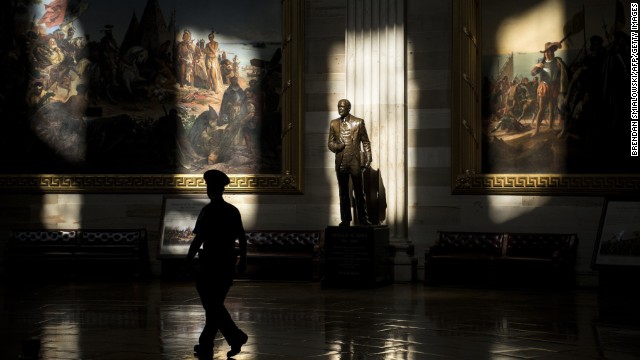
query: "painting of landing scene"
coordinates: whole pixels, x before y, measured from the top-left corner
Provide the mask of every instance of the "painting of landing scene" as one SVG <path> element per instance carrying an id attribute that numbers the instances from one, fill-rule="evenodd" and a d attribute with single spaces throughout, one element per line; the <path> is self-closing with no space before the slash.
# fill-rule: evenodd
<path id="1" fill-rule="evenodd" d="M 210 200 L 205 197 L 165 197 L 163 203 L 163 213 L 159 249 L 159 256 L 185 256 L 191 243 L 195 236 L 192 231 L 201 210 Z"/>
<path id="2" fill-rule="evenodd" d="M 481 44 L 483 155 L 482 164 L 484 173 L 608 174 L 637 173 L 639 169 L 637 159 L 630 156 L 630 34 L 629 30 L 630 2 L 611 0 L 528 0 L 509 2 L 498 0 L 482 0 Z"/>
<path id="3" fill-rule="evenodd" d="M 608 199 L 605 203 L 597 241 L 594 253 L 593 265 L 597 267 L 604 265 L 631 266 L 640 266 L 640 201 L 621 200 L 609 201 Z"/>
<path id="4" fill-rule="evenodd" d="M 2 3 L 2 85 L 0 101 L 3 131 L 0 164 L 4 174 L 40 174 L 199 174 L 213 167 L 229 174 L 280 174 L 282 165 L 280 97 L 281 91 L 281 50 L 282 28 L 281 0 L 189 1 L 163 0 L 14 0 Z"/>

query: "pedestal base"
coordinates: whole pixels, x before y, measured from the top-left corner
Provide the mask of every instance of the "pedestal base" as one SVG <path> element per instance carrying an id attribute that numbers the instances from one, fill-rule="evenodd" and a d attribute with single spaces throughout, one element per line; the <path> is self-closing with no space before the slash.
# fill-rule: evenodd
<path id="1" fill-rule="evenodd" d="M 393 279 L 393 263 L 390 256 L 389 245 L 389 228 L 385 226 L 364 226 L 344 227 L 328 226 L 325 232 L 325 262 L 324 277 L 322 281 L 322 286 L 333 287 L 372 287 L 389 284 Z"/>

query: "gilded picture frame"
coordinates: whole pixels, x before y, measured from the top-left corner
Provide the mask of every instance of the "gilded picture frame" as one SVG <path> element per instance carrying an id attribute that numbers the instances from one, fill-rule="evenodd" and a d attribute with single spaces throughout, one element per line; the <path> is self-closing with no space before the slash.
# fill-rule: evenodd
<path id="1" fill-rule="evenodd" d="M 452 8 L 452 53 L 451 86 L 452 181 L 451 186 L 453 194 L 555 195 L 600 195 L 637 193 L 640 188 L 640 161 L 629 152 L 631 134 L 629 128 L 625 127 L 621 135 L 611 140 L 602 149 L 610 149 L 613 144 L 622 144 L 620 149 L 616 148 L 600 159 L 602 165 L 590 167 L 589 157 L 583 154 L 580 163 L 569 170 L 531 166 L 524 171 L 519 167 L 497 166 L 498 171 L 490 168 L 500 150 L 496 150 L 491 147 L 495 143 L 505 148 L 510 145 L 499 132 L 523 139 L 519 146 L 526 148 L 527 144 L 534 142 L 538 134 L 533 120 L 535 112 L 525 120 L 512 121 L 520 128 L 503 130 L 502 119 L 513 120 L 505 115 L 488 121 L 486 114 L 486 95 L 490 92 L 487 79 L 487 67 L 495 65 L 482 64 L 488 59 L 482 48 L 489 42 L 499 38 L 495 32 L 497 27 L 483 16 L 483 6 L 487 6 L 487 0 L 454 0 Z M 561 13 L 559 20 L 560 32 L 564 31 L 565 39 L 548 38 L 548 42 L 559 41 L 568 52 L 573 46 L 577 55 L 583 42 L 589 42 L 591 34 L 584 23 L 586 16 L 594 5 L 588 0 L 579 3 L 572 0 L 566 0 L 567 5 L 554 13 Z M 538 6 L 541 2 L 525 1 L 507 4 L 503 2 L 487 11 L 494 19 L 509 20 L 513 23 L 521 21 Z M 558 134 L 544 135 L 547 121 L 539 121 L 543 124 L 540 139 L 549 138 L 551 144 L 565 143 L 573 145 L 582 135 L 562 134 L 558 127 Z M 629 14 L 626 10 L 627 4 L 612 1 L 608 6 L 615 19 L 607 19 L 610 30 Z M 545 43 L 532 45 L 538 47 L 527 56 L 543 56 Z M 508 19 L 503 13 L 491 15 L 493 11 L 509 9 L 519 15 Z M 629 33 L 629 20 L 618 29 L 624 35 Z M 527 43 L 526 31 L 515 32 L 523 43 Z M 516 49 L 511 49 L 511 57 L 525 56 Z M 615 169 L 605 168 L 610 162 L 620 166 Z M 628 96 L 628 76 L 623 88 Z M 629 117 L 624 113 L 621 118 L 626 120 L 628 125 Z M 503 61 L 495 69 L 505 68 Z M 563 3 L 558 1 L 548 1 L 544 3 Z M 523 77 L 528 77 L 529 66 Z M 522 157 L 526 163 L 531 158 Z M 574 41 L 572 47 L 567 39 Z M 487 40 L 489 31 L 494 31 Z M 605 15 L 597 14 L 601 20 Z M 514 77 L 511 82 L 521 80 Z M 598 27 L 602 28 L 603 24 L 599 22 Z"/>
<path id="2" fill-rule="evenodd" d="M 52 52 L 48 49 L 40 50 L 32 44 L 39 42 L 52 41 L 61 32 L 60 38 L 56 38 L 61 49 L 74 37 L 65 33 L 73 27 L 78 35 L 84 25 L 91 24 L 102 28 L 93 32 L 91 39 L 96 45 L 100 57 L 104 51 L 101 37 L 108 32 L 113 34 L 119 23 L 122 34 L 129 23 L 126 35 L 120 37 L 114 46 L 121 50 L 113 67 L 113 72 L 129 69 L 129 75 L 133 76 L 131 84 L 127 83 L 126 73 L 114 75 L 113 86 L 130 90 L 133 100 L 100 89 L 102 97 L 94 106 L 94 99 L 89 99 L 88 106 L 78 118 L 100 115 L 117 105 L 121 114 L 108 118 L 112 132 L 130 133 L 137 134 L 140 128 L 135 126 L 145 117 L 154 119 L 158 123 L 177 114 L 182 121 L 183 131 L 187 134 L 202 113 L 200 107 L 207 106 L 207 101 L 200 98 L 218 98 L 216 108 L 209 105 L 210 113 L 216 114 L 218 133 L 223 133 L 232 126 L 230 121 L 222 122 L 225 91 L 231 84 L 216 89 L 212 80 L 208 89 L 205 79 L 198 85 L 197 60 L 205 60 L 204 48 L 210 44 L 205 41 L 208 33 L 210 43 L 215 38 L 221 44 L 217 59 L 228 61 L 230 69 L 232 62 L 241 88 L 248 92 L 250 79 L 258 79 L 258 86 L 261 90 L 267 73 L 278 73 L 277 81 L 272 80 L 269 85 L 277 96 L 272 114 L 278 114 L 276 130 L 269 133 L 271 142 L 266 145 L 242 133 L 257 132 L 255 123 L 265 119 L 238 121 L 238 130 L 226 138 L 227 142 L 219 142 L 217 151 L 222 152 L 225 147 L 243 148 L 247 159 L 238 160 L 237 153 L 228 154 L 224 161 L 206 153 L 198 155 L 191 149 L 184 153 L 198 159 L 200 165 L 192 166 L 195 160 L 181 166 L 163 167 L 146 166 L 145 162 L 127 163 L 127 153 L 122 150 L 117 153 L 118 159 L 104 156 L 111 140 L 115 138 L 117 143 L 130 145 L 129 149 L 140 149 L 127 138 L 111 135 L 92 151 L 99 155 L 80 165 L 74 162 L 75 151 L 68 144 L 73 142 L 73 136 L 58 136 L 61 149 L 50 146 L 42 147 L 44 156 L 40 159 L 36 156 L 15 156 L 34 141 L 22 139 L 17 135 L 13 139 L 3 139 L 0 143 L 2 172 L 0 170 L 0 192 L 52 193 L 155 193 L 198 194 L 207 192 L 202 175 L 203 171 L 213 168 L 224 170 L 232 181 L 227 187 L 227 193 L 260 193 L 299 194 L 303 192 L 304 176 L 303 161 L 304 103 L 303 89 L 304 57 L 304 2 L 292 0 L 272 1 L 274 9 L 256 14 L 249 14 L 252 8 L 264 7 L 263 3 L 243 7 L 243 1 L 237 2 L 243 12 L 234 12 L 226 5 L 228 22 L 211 21 L 212 25 L 192 24 L 185 20 L 211 9 L 216 3 L 204 1 L 191 2 L 171 11 L 169 2 L 158 0 L 114 1 L 109 3 L 92 1 L 70 2 L 54 0 L 33 3 L 45 10 L 35 14 L 26 5 L 3 4 L 2 36 L 19 40 L 2 42 L 8 47 L 25 39 L 26 46 L 39 50 L 43 58 L 50 58 Z M 39 124 L 30 117 L 35 110 L 26 106 L 22 108 L 17 104 L 37 90 L 50 94 L 40 98 L 48 104 L 60 97 L 58 109 L 67 105 L 75 95 L 81 95 L 79 86 L 67 91 L 65 100 L 63 75 L 59 76 L 56 82 L 52 81 L 55 72 L 49 72 L 51 59 L 42 67 L 20 66 L 25 72 L 16 77 L 18 82 L 1 93 L 0 115 L 4 118 L 21 118 L 7 130 L 18 135 L 30 126 L 30 132 L 37 132 Z M 181 77 L 175 83 L 174 104 L 158 101 L 154 108 L 155 115 L 146 112 L 151 106 L 134 98 L 144 90 L 144 96 L 163 96 L 157 84 L 174 74 L 163 77 L 153 74 L 153 84 L 150 74 L 142 64 L 147 65 L 156 60 L 154 51 L 148 48 L 137 53 L 124 51 L 124 45 L 134 28 L 140 28 L 138 38 L 134 41 L 161 44 L 156 30 L 144 32 L 143 24 L 162 24 L 162 30 L 171 35 L 172 39 L 168 52 L 173 54 L 171 66 L 176 63 L 175 71 Z M 280 39 L 273 40 L 249 37 L 260 33 L 260 26 L 255 20 L 269 15 L 274 11 L 280 11 Z M 192 42 L 193 64 L 187 63 L 188 69 L 180 74 L 179 46 L 181 42 Z M 275 49 L 271 58 L 241 56 L 240 48 Z M 66 158 L 72 159 L 60 167 L 49 167 L 50 158 L 59 159 L 63 150 L 72 152 Z M 185 142 L 175 134 L 173 161 L 183 155 Z M 258 113 L 267 96 L 261 93 L 259 99 L 254 89 L 254 111 Z M 94 5 L 98 7 L 111 6 L 110 11 L 97 13 L 92 20 L 89 15 Z M 89 134 L 103 136 L 101 125 L 81 130 Z M 103 83 L 109 74 L 100 60 L 95 67 L 101 69 L 100 78 Z M 147 80 L 143 87 L 135 88 L 136 75 Z M 262 164 L 267 147 L 273 153 L 267 165 Z M 42 117 L 48 126 L 53 121 L 46 115 L 52 113 L 51 105 Z M 64 16 L 56 16 L 60 3 L 67 7 Z M 72 71 L 64 73 L 73 80 L 75 72 L 80 73 L 78 64 Z M 74 128 L 73 124 L 60 120 L 61 128 Z M 155 156 L 158 151 L 145 149 L 144 156 Z M 208 78 L 209 66 L 202 64 L 203 76 Z M 146 140 L 161 130 L 155 128 L 153 133 L 146 134 Z M 225 84 L 230 84 L 232 75 L 223 79 Z M 53 141 L 45 133 L 42 142 Z M 4 71 L 17 72 L 16 68 L 7 67 Z M 136 68 L 137 54 L 143 59 Z M 200 106 L 197 111 L 189 107 L 196 103 Z M 131 14 L 131 8 L 145 9 Z M 240 67 L 236 67 L 234 55 L 239 59 Z M 114 20 L 116 16 L 125 17 L 124 21 Z M 144 20 L 148 16 L 155 16 L 154 21 Z M 159 9 L 164 11 L 162 18 L 158 19 Z M 198 41 L 202 52 L 198 59 Z M 14 93 L 18 102 L 11 102 Z M 126 122 L 116 116 L 126 116 Z M 109 161 L 102 164 L 94 159 Z M 91 68 L 91 61 L 87 61 L 87 68 Z M 228 165 L 242 161 L 242 165 Z M 217 70 L 224 75 L 225 68 Z M 84 153 L 78 156 L 85 161 Z M 189 148 L 194 143 L 187 141 Z M 69 118 L 65 112 L 62 118 Z M 65 50 L 66 59 L 70 58 Z"/>

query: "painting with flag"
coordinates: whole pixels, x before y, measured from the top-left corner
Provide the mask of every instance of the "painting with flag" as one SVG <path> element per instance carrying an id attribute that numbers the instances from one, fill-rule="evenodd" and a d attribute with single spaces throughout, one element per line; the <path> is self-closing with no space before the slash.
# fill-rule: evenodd
<path id="1" fill-rule="evenodd" d="M 574 14 L 568 22 L 564 24 L 563 31 L 566 39 L 570 44 L 570 37 L 579 33 L 584 30 L 585 20 L 585 13 L 584 6 L 582 10 Z M 586 40 L 586 33 L 584 36 Z"/>
<path id="2" fill-rule="evenodd" d="M 629 111 L 629 94 L 627 85 L 629 77 L 630 41 L 625 19 L 630 10 L 630 5 L 619 0 L 527 0 L 509 3 L 498 0 L 483 0 L 482 5 L 482 78 L 485 82 L 482 95 L 483 157 L 483 172 L 508 174 L 533 173 L 613 174 L 620 173 L 638 173 L 638 167 L 628 157 L 615 154 L 627 154 L 626 142 Z"/>
<path id="3" fill-rule="evenodd" d="M 49 2 L 44 4 L 44 12 L 40 17 L 36 24 L 44 26 L 48 29 L 56 27 L 65 27 L 70 25 L 75 20 L 79 18 L 84 11 L 88 8 L 89 4 L 87 0 L 52 0 Z"/>
<path id="4" fill-rule="evenodd" d="M 49 3 L 44 5 L 45 9 L 44 13 L 40 19 L 38 20 L 38 24 L 43 25 L 47 28 L 51 28 L 62 24 L 65 18 L 65 14 L 67 9 L 67 4 L 68 0 L 54 0 Z"/>

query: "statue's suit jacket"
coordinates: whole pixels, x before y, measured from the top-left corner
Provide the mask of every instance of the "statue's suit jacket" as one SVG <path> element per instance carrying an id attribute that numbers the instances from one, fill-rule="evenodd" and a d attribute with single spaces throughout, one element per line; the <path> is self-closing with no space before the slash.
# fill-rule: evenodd
<path id="1" fill-rule="evenodd" d="M 348 114 L 347 120 L 349 123 L 352 142 L 350 146 L 348 145 L 340 152 L 340 147 L 343 142 L 341 138 L 341 118 L 331 120 L 328 141 L 328 146 L 329 150 L 335 153 L 335 162 L 336 170 L 339 170 L 341 164 L 349 164 L 354 160 L 360 164 L 361 160 L 360 157 L 361 145 L 369 163 L 372 161 L 371 145 L 363 119 Z"/>

